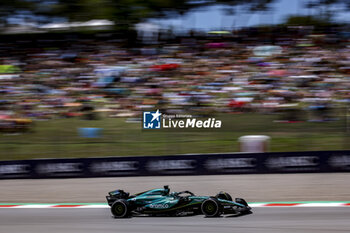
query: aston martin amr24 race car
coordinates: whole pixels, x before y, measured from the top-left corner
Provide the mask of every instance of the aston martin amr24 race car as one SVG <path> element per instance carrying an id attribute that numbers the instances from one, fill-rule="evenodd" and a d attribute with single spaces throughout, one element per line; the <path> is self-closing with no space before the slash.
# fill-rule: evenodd
<path id="1" fill-rule="evenodd" d="M 181 216 L 203 214 L 207 217 L 217 217 L 223 214 L 244 214 L 251 213 L 251 208 L 243 198 L 237 198 L 233 201 L 231 196 L 225 192 L 221 192 L 214 196 L 195 196 L 191 191 L 173 192 L 171 194 L 168 185 L 161 189 L 153 189 L 132 195 L 122 190 L 111 191 L 106 197 L 112 213 L 115 218 L 122 218 L 139 215 L 162 216 Z"/>

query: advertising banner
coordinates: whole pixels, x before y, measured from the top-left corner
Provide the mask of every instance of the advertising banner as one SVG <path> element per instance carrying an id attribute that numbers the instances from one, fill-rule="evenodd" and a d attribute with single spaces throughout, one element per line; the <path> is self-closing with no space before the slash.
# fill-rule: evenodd
<path id="1" fill-rule="evenodd" d="M 309 152 L 245 153 L 209 154 L 197 154 L 165 156 L 112 157 L 104 158 L 59 159 L 43 159 L 8 161 L 0 161 L 0 179 L 49 178 L 73 178 L 96 177 L 139 176 L 176 175 L 205 175 L 228 174 L 260 174 L 283 173 L 310 173 L 333 172 L 350 172 L 350 151 L 311 151 Z"/>

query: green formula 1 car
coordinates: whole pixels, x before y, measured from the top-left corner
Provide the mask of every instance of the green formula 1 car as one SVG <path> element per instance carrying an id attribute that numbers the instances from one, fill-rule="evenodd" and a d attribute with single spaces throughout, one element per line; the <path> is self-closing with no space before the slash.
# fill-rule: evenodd
<path id="1" fill-rule="evenodd" d="M 228 193 L 222 192 L 219 193 L 215 196 L 195 196 L 191 191 L 173 192 L 171 194 L 168 185 L 161 189 L 154 189 L 150 190 L 130 196 L 129 193 L 119 190 L 111 191 L 106 197 L 112 213 L 115 218 L 123 218 L 138 215 L 163 216 L 181 216 L 203 214 L 207 217 L 217 217 L 223 214 L 244 214 L 251 213 L 251 208 L 243 198 L 236 198 L 234 202 Z"/>

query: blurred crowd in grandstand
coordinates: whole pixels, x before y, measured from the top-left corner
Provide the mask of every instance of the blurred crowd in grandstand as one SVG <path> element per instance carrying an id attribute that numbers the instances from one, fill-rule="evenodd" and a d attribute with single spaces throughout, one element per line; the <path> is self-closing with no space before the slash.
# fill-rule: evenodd
<path id="1" fill-rule="evenodd" d="M 79 117 L 86 119 L 96 119 L 100 117 L 139 117 L 142 111 L 159 109 L 164 113 L 187 113 L 198 114 L 251 112 L 272 113 L 287 111 L 292 112 L 287 120 L 299 121 L 298 112 L 307 109 L 316 112 L 307 120 L 324 121 L 333 119 L 329 111 L 333 106 L 349 104 L 350 96 L 350 49 L 349 38 L 343 36 L 339 30 L 315 33 L 311 29 L 303 27 L 277 28 L 268 32 L 250 28 L 228 34 L 222 32 L 212 35 L 173 37 L 169 39 L 127 49 L 120 41 L 112 39 L 99 40 L 95 39 L 67 40 L 28 40 L 24 38 L 11 42 L 0 43 L 0 128 L 4 131 L 19 127 L 24 129 L 34 120 L 46 120 L 58 118 Z"/>

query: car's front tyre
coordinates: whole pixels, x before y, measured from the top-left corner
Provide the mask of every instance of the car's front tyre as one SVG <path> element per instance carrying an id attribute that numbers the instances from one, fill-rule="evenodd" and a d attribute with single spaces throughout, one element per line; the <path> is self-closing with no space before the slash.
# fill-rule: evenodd
<path id="1" fill-rule="evenodd" d="M 212 198 L 205 200 L 201 205 L 201 210 L 203 214 L 207 217 L 217 217 L 221 215 L 222 213 L 222 207 L 220 203 L 215 199 L 213 198 Z"/>
<path id="2" fill-rule="evenodd" d="M 123 200 L 118 200 L 114 202 L 111 207 L 111 212 L 115 218 L 125 218 L 129 216 L 130 212 L 130 206 L 129 206 L 127 201 Z"/>

